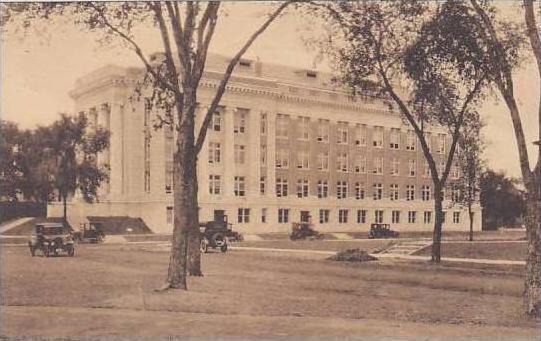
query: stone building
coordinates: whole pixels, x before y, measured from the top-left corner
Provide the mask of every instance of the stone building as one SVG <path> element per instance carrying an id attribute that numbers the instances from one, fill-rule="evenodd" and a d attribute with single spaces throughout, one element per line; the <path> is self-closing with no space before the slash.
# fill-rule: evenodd
<path id="1" fill-rule="evenodd" d="M 396 230 L 432 230 L 434 221 L 432 183 L 422 151 L 413 130 L 401 118 L 399 114 L 380 100 L 370 96 L 363 96 L 352 100 L 348 94 L 333 84 L 331 75 L 312 70 L 261 62 L 257 59 L 244 59 L 238 65 L 212 121 L 198 165 L 200 220 L 212 220 L 215 216 L 226 214 L 237 230 L 245 233 L 289 231 L 292 222 L 311 219 L 319 231 L 367 231 L 372 222 L 387 222 Z M 101 188 L 100 202 L 88 205 L 76 197 L 71 200 L 69 213 L 76 216 L 120 216 L 141 217 L 154 232 L 172 232 L 173 210 L 172 180 L 174 133 L 171 129 L 153 129 L 156 116 L 143 99 L 132 100 L 134 86 L 142 70 L 109 65 L 84 76 L 77 81 L 71 95 L 75 102 L 77 112 L 85 112 L 93 124 L 104 126 L 112 132 L 109 151 L 100 156 L 100 161 L 110 165 L 110 181 Z M 198 93 L 199 108 L 197 118 L 198 129 L 228 61 L 227 57 L 212 55 L 209 59 Z M 444 206 L 446 210 L 445 230 L 468 230 L 469 223 L 466 211 L 449 200 L 456 192 L 448 188 Z M 432 127 L 426 134 L 441 170 L 451 140 L 444 129 Z M 50 216 L 61 216 L 61 207 L 54 203 L 47 208 Z M 475 230 L 481 230 L 481 211 L 477 204 L 475 208 Z M 458 168 L 454 166 L 450 175 L 451 181 L 460 177 Z"/>

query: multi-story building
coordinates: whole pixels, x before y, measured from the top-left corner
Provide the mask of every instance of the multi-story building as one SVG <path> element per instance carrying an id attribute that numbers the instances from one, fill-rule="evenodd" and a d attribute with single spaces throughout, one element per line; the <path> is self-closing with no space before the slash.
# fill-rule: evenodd
<path id="1" fill-rule="evenodd" d="M 435 217 L 433 210 L 433 187 L 428 167 L 413 130 L 400 116 L 381 100 L 367 95 L 354 99 L 333 84 L 331 75 L 312 70 L 265 63 L 244 58 L 238 65 L 212 121 L 198 163 L 200 220 L 212 220 L 216 215 L 226 214 L 238 230 L 245 233 L 289 231 L 291 223 L 311 218 L 317 229 L 323 231 L 366 231 L 373 222 L 389 223 L 397 230 L 432 230 Z M 74 197 L 68 211 L 77 216 L 122 216 L 141 217 L 154 232 L 171 232 L 173 219 L 173 200 L 172 185 L 174 133 L 172 129 L 153 129 L 157 115 L 144 99 L 132 100 L 134 87 L 141 74 L 141 69 L 107 66 L 79 79 L 71 95 L 75 101 L 77 112 L 86 112 L 93 125 L 101 125 L 111 131 L 110 149 L 99 158 L 110 166 L 110 182 L 102 187 L 99 203 L 87 204 Z M 229 59 L 221 56 L 211 56 L 198 92 L 197 131 Z M 444 129 L 433 127 L 426 134 L 439 168 L 443 168 L 451 140 Z M 445 230 L 467 230 L 469 226 L 466 211 L 449 200 L 455 191 L 447 190 Z M 475 206 L 475 229 L 480 230 L 481 211 Z M 61 208 L 53 204 L 49 206 L 49 215 L 61 215 Z M 450 175 L 451 181 L 461 176 L 456 166 Z"/>

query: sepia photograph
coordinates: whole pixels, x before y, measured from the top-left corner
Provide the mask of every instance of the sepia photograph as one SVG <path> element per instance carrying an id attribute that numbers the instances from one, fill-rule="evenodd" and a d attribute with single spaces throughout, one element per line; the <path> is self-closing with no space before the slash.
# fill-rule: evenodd
<path id="1" fill-rule="evenodd" d="M 103 339 L 300 340 L 541 340 L 541 0 L 174 1 L 119 1 L 41 2 L 0 0 L 0 339 L 5 340 Z"/>

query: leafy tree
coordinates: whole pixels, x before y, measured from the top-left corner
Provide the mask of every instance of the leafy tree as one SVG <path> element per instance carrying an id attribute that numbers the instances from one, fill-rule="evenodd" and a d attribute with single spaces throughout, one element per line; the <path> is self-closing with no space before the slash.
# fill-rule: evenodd
<path id="1" fill-rule="evenodd" d="M 429 166 L 434 187 L 434 198 L 435 220 L 433 236 L 432 261 L 439 262 L 441 258 L 441 235 L 443 220 L 443 190 L 446 186 L 458 141 L 464 128 L 478 121 L 477 105 L 483 98 L 483 91 L 491 81 L 484 68 L 485 59 L 481 42 L 467 34 L 478 26 L 469 15 L 471 10 L 460 1 L 448 1 L 443 4 L 404 0 L 379 2 L 374 1 L 326 3 L 316 3 L 316 8 L 327 17 L 332 28 L 342 34 L 342 39 L 331 38 L 331 48 L 324 45 L 325 51 L 332 56 L 342 83 L 350 87 L 354 94 L 370 94 L 386 100 L 391 107 L 397 106 L 402 117 L 412 128 L 417 136 L 426 160 Z M 426 128 L 435 125 L 447 128 L 452 139 L 448 153 L 444 156 L 445 168 L 436 167 L 437 157 L 430 148 L 425 134 Z"/>
<path id="2" fill-rule="evenodd" d="M 174 226 L 170 260 L 166 282 L 162 289 L 175 288 L 187 289 L 186 278 L 188 270 L 191 275 L 202 275 L 200 263 L 198 215 L 197 155 L 203 146 L 212 115 L 216 110 L 235 66 L 250 46 L 284 10 L 291 2 L 279 2 L 255 32 L 244 43 L 228 64 L 216 89 L 215 95 L 204 115 L 203 124 L 196 135 L 195 122 L 198 86 L 203 75 L 208 51 L 220 14 L 221 2 L 213 1 L 204 3 L 194 1 L 180 2 L 176 1 L 126 2 L 116 3 L 97 2 L 22 4 L 6 6 L 10 11 L 6 11 L 2 22 L 9 23 L 13 22 L 24 28 L 35 23 L 38 18 L 48 19 L 61 15 L 72 15 L 75 23 L 89 30 L 103 33 L 105 41 L 121 44 L 131 49 L 144 65 L 146 73 L 138 88 L 143 92 L 150 89 L 153 107 L 164 111 L 158 117 L 160 125 L 171 125 L 178 131 L 174 156 L 173 182 L 174 202 Z M 164 60 L 150 61 L 133 33 L 136 27 L 155 27 L 156 39 L 162 43 Z"/>
<path id="3" fill-rule="evenodd" d="M 487 69 L 494 79 L 497 88 L 508 108 L 516 139 L 522 178 L 526 191 L 526 206 L 525 223 L 527 231 L 528 247 L 526 262 L 526 273 L 524 295 L 524 306 L 527 314 L 541 316 L 541 205 L 541 144 L 540 144 L 535 167 L 531 169 L 529 156 L 516 95 L 514 91 L 513 71 L 518 62 L 516 43 L 524 40 L 529 41 L 529 50 L 535 58 L 537 65 L 539 79 L 541 79 L 541 43 L 533 0 L 524 0 L 524 21 L 526 28 L 525 32 L 497 18 L 494 9 L 484 1 L 470 0 L 471 4 L 476 12 L 480 35 L 487 45 L 486 55 L 491 61 Z M 539 139 L 541 142 L 541 104 L 538 108 L 539 126 Z"/>
<path id="4" fill-rule="evenodd" d="M 0 191 L 2 200 L 14 201 L 18 200 L 18 196 L 21 192 L 22 172 L 21 170 L 19 150 L 22 143 L 22 133 L 16 124 L 8 121 L 0 121 Z"/>

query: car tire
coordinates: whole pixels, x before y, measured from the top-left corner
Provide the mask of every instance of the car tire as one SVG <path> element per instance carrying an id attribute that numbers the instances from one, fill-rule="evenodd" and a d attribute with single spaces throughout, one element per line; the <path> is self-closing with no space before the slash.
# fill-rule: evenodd
<path id="1" fill-rule="evenodd" d="M 200 245 L 200 249 L 201 253 L 207 253 L 208 251 L 208 245 L 205 239 L 201 239 Z"/>
<path id="2" fill-rule="evenodd" d="M 67 252 L 69 257 L 73 257 L 74 255 L 75 250 L 74 246 L 69 246 Z"/>
<path id="3" fill-rule="evenodd" d="M 226 244 L 225 244 L 220 247 L 221 252 L 223 253 L 227 252 L 228 248 L 227 242 Z"/>
<path id="4" fill-rule="evenodd" d="M 45 257 L 49 257 L 50 255 L 50 253 L 48 247 L 45 247 L 43 250 L 43 254 Z"/>

